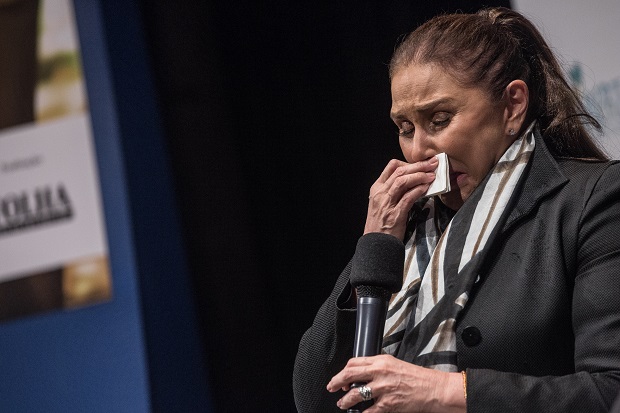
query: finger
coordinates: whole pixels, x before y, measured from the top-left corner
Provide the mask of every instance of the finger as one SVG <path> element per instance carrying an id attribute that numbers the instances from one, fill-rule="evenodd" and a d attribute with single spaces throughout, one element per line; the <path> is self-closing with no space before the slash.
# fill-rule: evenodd
<path id="1" fill-rule="evenodd" d="M 394 160 L 390 161 L 379 178 L 374 183 L 371 187 L 370 190 L 369 198 L 373 198 L 377 195 L 383 193 L 393 185 L 395 180 L 399 179 L 401 177 L 421 172 L 433 172 L 437 169 L 438 162 L 436 156 L 428 160 L 411 164 L 406 163 L 398 160 Z"/>
<path id="2" fill-rule="evenodd" d="M 366 357 L 355 357 L 348 360 L 346 367 L 333 377 L 327 386 L 329 391 L 336 391 L 340 389 L 349 390 L 350 383 L 367 383 L 376 379 L 375 375 L 382 372 L 385 373 L 385 367 L 395 360 L 393 356 L 385 354 Z"/>
<path id="3" fill-rule="evenodd" d="M 384 182 L 393 174 L 396 169 L 402 166 L 408 165 L 409 164 L 405 162 L 400 160 L 395 159 L 391 159 L 386 166 L 377 180 L 377 182 Z"/>
<path id="4" fill-rule="evenodd" d="M 377 355 L 373 356 L 369 356 L 353 357 L 349 359 L 346 365 L 346 367 L 351 367 L 368 366 L 372 364 L 378 359 L 384 356 L 385 355 Z"/>
<path id="5" fill-rule="evenodd" d="M 393 206 L 397 205 L 404 194 L 419 185 L 425 185 L 433 182 L 436 176 L 434 171 L 419 171 L 403 175 L 399 174 L 397 177 L 395 173 L 387 182 L 379 185 L 375 184 L 371 189 L 371 194 L 369 198 L 373 203 L 371 206 L 377 207 L 386 206 Z"/>
<path id="6" fill-rule="evenodd" d="M 388 180 L 397 170 L 404 168 L 404 171 L 400 173 L 408 173 L 420 171 L 427 171 L 436 170 L 438 163 L 438 159 L 434 156 L 423 161 L 411 163 L 409 163 L 396 159 L 390 160 L 382 172 L 377 181 L 380 182 L 384 182 Z"/>
<path id="7" fill-rule="evenodd" d="M 414 174 L 418 172 L 434 172 L 437 168 L 438 164 L 438 160 L 435 156 L 426 160 L 418 162 L 412 163 L 406 163 L 402 164 L 395 168 L 393 172 L 384 182 L 389 185 L 396 179 L 401 176 L 405 176 L 410 174 Z"/>
<path id="8" fill-rule="evenodd" d="M 342 389 L 347 391 L 352 383 L 367 382 L 372 380 L 372 374 L 369 369 L 370 366 L 357 366 L 355 367 L 346 367 L 331 379 L 327 386 L 328 391 L 334 392 Z"/>
<path id="9" fill-rule="evenodd" d="M 365 401 L 360 391 L 361 386 L 359 387 L 353 388 L 346 393 L 339 401 L 338 399 L 337 406 L 341 409 L 347 409 Z M 371 383 L 366 384 L 366 386 L 371 389 L 373 400 L 376 396 L 374 390 L 370 385 Z"/>
<path id="10" fill-rule="evenodd" d="M 393 183 L 388 190 L 388 195 L 391 200 L 396 201 L 395 204 L 398 204 L 404 195 L 404 194 L 421 185 L 427 185 L 434 181 L 436 176 L 434 172 L 416 172 L 416 173 L 400 176 L 394 179 Z M 420 196 L 424 194 L 423 191 Z"/>
<path id="11" fill-rule="evenodd" d="M 404 238 L 409 213 L 414 203 L 425 194 L 430 186 L 430 182 L 423 183 L 407 190 L 401 196 L 400 192 L 390 195 L 386 194 L 380 195 L 378 194 L 370 200 L 364 230 L 364 234 L 375 232 L 381 232 L 390 234 L 400 239 Z"/>
<path id="12" fill-rule="evenodd" d="M 340 390 L 347 391 L 350 389 L 350 385 L 355 382 L 361 382 L 360 376 L 367 377 L 369 373 L 366 369 L 373 365 L 373 359 L 382 356 L 374 356 L 372 357 L 356 357 L 349 359 L 344 369 L 334 376 L 330 381 L 327 386 L 328 391 L 333 392 Z"/>
<path id="13" fill-rule="evenodd" d="M 410 211 L 416 201 L 425 195 L 428 190 L 430 186 L 431 182 L 419 185 L 405 192 L 401 198 L 397 207 L 398 208 L 404 211 Z"/>

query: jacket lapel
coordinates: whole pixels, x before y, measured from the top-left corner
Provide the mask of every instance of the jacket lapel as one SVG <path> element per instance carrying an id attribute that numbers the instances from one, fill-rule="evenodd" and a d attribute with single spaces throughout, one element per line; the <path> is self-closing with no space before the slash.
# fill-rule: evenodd
<path id="1" fill-rule="evenodd" d="M 560 169 L 558 164 L 547 148 L 538 130 L 535 133 L 536 144 L 533 155 L 533 158 L 526 172 L 525 180 L 522 187 L 513 194 L 518 197 L 515 204 L 505 222 L 503 229 L 505 231 L 524 217 L 531 213 L 543 198 L 565 184 L 568 180 Z M 491 245 L 492 240 L 489 240 L 487 245 Z"/>
<path id="2" fill-rule="evenodd" d="M 536 145 L 529 165 L 523 176 L 524 181 L 513 193 L 514 200 L 510 202 L 515 207 L 508 206 L 508 215 L 501 219 L 487 240 L 485 248 L 477 254 L 459 273 L 458 277 L 464 277 L 471 280 L 481 273 L 481 269 L 490 253 L 495 249 L 499 236 L 505 231 L 532 212 L 543 198 L 565 184 L 568 180 L 559 168 L 558 164 L 548 150 L 538 131 L 535 132 Z"/>

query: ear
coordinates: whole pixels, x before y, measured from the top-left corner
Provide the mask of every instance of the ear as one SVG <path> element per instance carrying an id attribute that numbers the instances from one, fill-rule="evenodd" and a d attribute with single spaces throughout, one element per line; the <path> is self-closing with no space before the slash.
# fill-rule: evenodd
<path id="1" fill-rule="evenodd" d="M 519 136 L 526 118 L 529 101 L 529 90 L 526 83 L 521 80 L 514 80 L 509 83 L 505 90 L 505 98 L 506 106 L 504 118 L 505 122 L 505 134 L 516 137 Z"/>

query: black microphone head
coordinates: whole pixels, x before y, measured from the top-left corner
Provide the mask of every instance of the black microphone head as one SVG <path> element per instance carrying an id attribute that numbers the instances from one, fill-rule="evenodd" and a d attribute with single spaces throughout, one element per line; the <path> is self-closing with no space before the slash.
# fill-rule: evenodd
<path id="1" fill-rule="evenodd" d="M 365 285 L 360 285 L 356 287 L 356 293 L 357 297 L 367 297 L 378 298 L 384 301 L 389 301 L 392 294 L 392 292 L 382 287 L 371 286 Z"/>
<path id="2" fill-rule="evenodd" d="M 391 235 L 380 233 L 370 233 L 361 237 L 358 242 L 355 254 L 352 261 L 352 266 L 350 280 L 350 284 L 355 288 L 361 286 L 365 286 L 379 288 L 386 290 L 390 293 L 396 293 L 402 288 L 405 253 L 405 248 L 403 243 L 398 239 Z"/>

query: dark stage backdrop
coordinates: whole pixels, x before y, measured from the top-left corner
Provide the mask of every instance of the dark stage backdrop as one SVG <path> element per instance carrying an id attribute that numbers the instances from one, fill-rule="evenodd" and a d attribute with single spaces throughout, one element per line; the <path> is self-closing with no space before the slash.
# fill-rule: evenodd
<path id="1" fill-rule="evenodd" d="M 390 158 L 400 157 L 396 131 L 389 118 L 390 99 L 387 65 L 397 39 L 439 11 L 474 11 L 483 4 L 477 1 L 359 1 L 303 2 L 251 1 L 141 0 L 142 12 L 183 226 L 188 259 L 192 271 L 206 358 L 217 412 L 259 411 L 264 412 L 295 412 L 290 379 L 298 342 L 338 275 L 348 261 L 363 230 L 368 189 Z M 484 4 L 509 6 L 508 1 L 491 1 Z"/>

